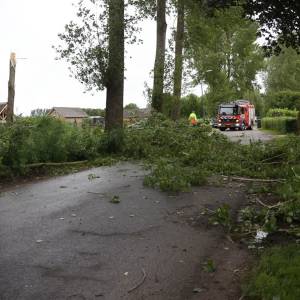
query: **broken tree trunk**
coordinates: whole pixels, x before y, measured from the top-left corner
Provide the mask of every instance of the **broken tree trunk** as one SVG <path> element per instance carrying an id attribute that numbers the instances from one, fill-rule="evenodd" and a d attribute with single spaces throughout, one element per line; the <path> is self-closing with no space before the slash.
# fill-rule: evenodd
<path id="1" fill-rule="evenodd" d="M 16 55 L 15 53 L 11 53 L 9 65 L 9 73 L 8 92 L 8 96 L 7 115 L 7 122 L 13 122 L 14 114 L 14 108 L 15 88 L 15 83 L 16 63 Z"/>

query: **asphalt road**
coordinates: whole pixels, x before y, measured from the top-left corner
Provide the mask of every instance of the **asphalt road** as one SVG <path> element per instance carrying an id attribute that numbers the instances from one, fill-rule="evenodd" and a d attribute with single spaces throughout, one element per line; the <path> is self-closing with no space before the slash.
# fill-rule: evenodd
<path id="1" fill-rule="evenodd" d="M 203 208 L 215 209 L 224 203 L 229 203 L 234 211 L 244 203 L 244 197 L 241 189 L 233 186 L 225 187 L 208 187 L 197 188 L 193 192 L 172 196 L 144 187 L 142 183 L 145 171 L 136 165 L 124 164 L 111 167 L 98 168 L 67 176 L 55 178 L 3 189 L 0 195 L 0 300 L 22 300 L 103 299 L 115 300 L 122 299 L 155 299 L 159 300 L 194 299 L 238 299 L 240 295 L 233 270 L 237 269 L 244 261 L 243 253 L 238 246 L 230 243 L 225 237 L 223 229 L 209 225 L 206 217 L 201 214 Z M 212 258 L 221 266 L 218 274 L 210 275 L 201 271 L 202 265 L 208 258 Z M 119 196 L 120 204 L 109 203 L 114 196 Z M 192 293 L 195 287 L 200 287 L 199 296 Z"/>
<path id="2" fill-rule="evenodd" d="M 271 140 L 275 137 L 270 134 L 268 134 L 255 128 L 253 130 L 237 131 L 233 131 L 227 130 L 223 132 L 222 133 L 226 135 L 229 139 L 235 142 L 240 142 L 243 144 L 248 144 L 252 142 L 255 142 L 259 141 L 266 142 Z"/>

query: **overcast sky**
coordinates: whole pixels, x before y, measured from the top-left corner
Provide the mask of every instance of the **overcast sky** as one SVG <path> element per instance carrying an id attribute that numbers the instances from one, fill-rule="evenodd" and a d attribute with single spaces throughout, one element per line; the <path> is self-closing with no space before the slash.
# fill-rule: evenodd
<path id="1" fill-rule="evenodd" d="M 55 60 L 56 53 L 50 46 L 58 44 L 57 34 L 63 31 L 64 25 L 74 18 L 75 12 L 72 6 L 73 0 L 53 0 L 49 1 L 35 0 L 0 0 L 0 102 L 7 101 L 8 68 L 10 52 L 16 52 L 18 58 L 28 58 L 25 60 L 19 59 L 17 63 L 15 109 L 16 114 L 29 114 L 32 109 L 39 108 L 50 108 L 54 106 L 73 106 L 78 107 L 105 108 L 105 92 L 93 95 L 83 93 L 84 87 L 74 79 L 69 77 L 68 65 L 64 62 Z M 148 21 L 143 24 L 143 30 L 142 37 L 145 44 L 128 48 L 129 54 L 133 59 L 127 59 L 126 65 L 127 69 L 125 85 L 125 103 L 134 102 L 144 108 L 146 104 L 143 94 L 145 80 L 151 85 L 149 73 L 153 67 L 155 51 L 155 22 Z"/>

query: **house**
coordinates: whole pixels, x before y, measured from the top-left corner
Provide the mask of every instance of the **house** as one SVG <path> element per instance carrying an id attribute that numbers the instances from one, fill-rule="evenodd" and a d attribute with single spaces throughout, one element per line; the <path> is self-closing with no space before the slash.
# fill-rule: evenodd
<path id="1" fill-rule="evenodd" d="M 131 124 L 141 120 L 146 119 L 151 115 L 151 109 L 146 108 L 144 109 L 125 109 L 123 114 L 124 122 L 128 124 Z"/>
<path id="2" fill-rule="evenodd" d="M 7 102 L 0 102 L 0 123 L 5 123 L 7 118 L 7 104 L 8 106 Z"/>
<path id="3" fill-rule="evenodd" d="M 104 127 L 105 125 L 105 118 L 101 116 L 90 116 L 88 117 L 89 123 L 92 126 L 97 126 Z"/>
<path id="4" fill-rule="evenodd" d="M 87 118 L 89 118 L 88 117 L 87 113 L 82 110 L 81 108 L 61 107 L 53 107 L 48 114 L 50 116 L 54 116 L 52 117 L 58 118 L 67 122 L 72 123 L 78 125 L 82 124 L 83 120 Z"/>

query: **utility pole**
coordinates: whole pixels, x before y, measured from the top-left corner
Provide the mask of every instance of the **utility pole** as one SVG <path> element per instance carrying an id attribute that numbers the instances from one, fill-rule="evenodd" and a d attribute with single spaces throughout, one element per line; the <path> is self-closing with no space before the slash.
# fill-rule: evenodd
<path id="1" fill-rule="evenodd" d="M 16 63 L 16 55 L 15 53 L 11 53 L 10 57 L 9 68 L 9 73 L 8 92 L 8 96 L 7 115 L 7 122 L 11 123 L 12 121 L 13 123 L 14 113 L 14 108 L 15 88 L 15 83 Z"/>

